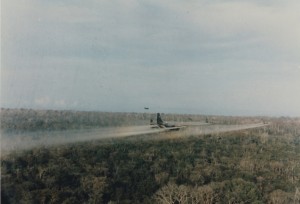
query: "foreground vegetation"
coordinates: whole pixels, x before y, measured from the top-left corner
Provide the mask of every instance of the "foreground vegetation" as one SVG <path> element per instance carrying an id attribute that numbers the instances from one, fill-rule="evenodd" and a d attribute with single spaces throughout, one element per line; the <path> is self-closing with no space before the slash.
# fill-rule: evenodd
<path id="1" fill-rule="evenodd" d="M 146 141 L 142 136 L 122 139 L 96 141 L 57 146 L 50 148 L 37 148 L 20 152 L 14 152 L 1 158 L 1 203 L 274 203 L 300 203 L 300 123 L 299 119 L 279 118 L 271 120 L 272 124 L 262 128 L 226 133 L 207 135 L 200 135 L 182 138 L 150 140 L 151 134 Z"/>

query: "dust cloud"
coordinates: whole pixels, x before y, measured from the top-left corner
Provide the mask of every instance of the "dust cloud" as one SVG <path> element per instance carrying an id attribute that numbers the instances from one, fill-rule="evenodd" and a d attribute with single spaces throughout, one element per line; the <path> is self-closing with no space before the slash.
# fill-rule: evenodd
<path id="1" fill-rule="evenodd" d="M 156 134 L 160 132 L 165 132 L 166 129 L 157 128 L 152 128 L 147 125 L 142 126 L 114 127 L 97 128 L 93 129 L 67 130 L 59 131 L 41 131 L 29 132 L 17 133 L 12 132 L 8 133 L 2 132 L 1 135 L 1 153 L 5 154 L 15 150 L 23 150 L 30 149 L 36 147 L 47 147 L 55 145 L 66 144 L 70 143 L 104 139 L 115 138 L 120 138 L 124 137 L 135 136 L 142 137 L 147 134 Z M 187 136 L 217 133 L 240 130 L 259 127 L 266 125 L 259 122 L 259 124 L 237 125 L 207 125 L 186 127 L 179 131 L 173 131 L 178 136 L 183 137 Z M 167 137 L 166 134 L 160 134 L 152 138 L 163 137 L 161 138 Z"/>

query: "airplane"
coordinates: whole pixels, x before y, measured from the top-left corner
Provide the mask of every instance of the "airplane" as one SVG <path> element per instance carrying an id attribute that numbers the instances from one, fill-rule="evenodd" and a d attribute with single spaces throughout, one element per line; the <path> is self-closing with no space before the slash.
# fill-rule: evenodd
<path id="1" fill-rule="evenodd" d="M 160 113 L 157 113 L 157 124 L 155 124 L 151 118 L 150 123 L 151 128 L 162 128 L 166 130 L 179 130 L 183 128 L 184 128 L 188 127 L 183 125 L 181 126 L 180 126 L 173 124 L 172 125 L 168 123 L 163 121 L 161 117 Z"/>

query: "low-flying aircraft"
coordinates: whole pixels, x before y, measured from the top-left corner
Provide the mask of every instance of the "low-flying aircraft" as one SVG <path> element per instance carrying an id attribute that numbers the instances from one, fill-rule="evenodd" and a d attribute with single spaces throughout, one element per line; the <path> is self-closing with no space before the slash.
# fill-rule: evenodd
<path id="1" fill-rule="evenodd" d="M 179 130 L 188 126 L 183 125 L 180 125 L 170 124 L 162 120 L 160 113 L 157 113 L 157 123 L 155 124 L 151 118 L 150 124 L 151 128 L 162 128 L 168 130 Z"/>

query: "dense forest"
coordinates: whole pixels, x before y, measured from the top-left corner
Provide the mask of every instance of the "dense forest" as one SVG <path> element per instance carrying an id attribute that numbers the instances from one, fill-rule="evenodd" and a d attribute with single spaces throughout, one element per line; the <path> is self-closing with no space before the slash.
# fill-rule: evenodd
<path id="1" fill-rule="evenodd" d="M 169 137 L 173 139 L 151 139 L 153 135 L 115 139 L 110 139 L 55 146 L 47 148 L 43 147 L 28 150 L 12 152 L 8 155 L 1 155 L 1 203 L 207 203 L 273 203 L 300 203 L 300 120 L 296 118 L 269 118 L 270 125 L 259 128 L 240 131 L 206 135 L 195 135 L 188 137 Z M 161 134 L 181 134 L 179 132 Z"/>

